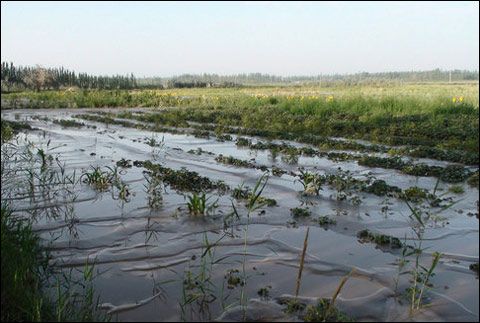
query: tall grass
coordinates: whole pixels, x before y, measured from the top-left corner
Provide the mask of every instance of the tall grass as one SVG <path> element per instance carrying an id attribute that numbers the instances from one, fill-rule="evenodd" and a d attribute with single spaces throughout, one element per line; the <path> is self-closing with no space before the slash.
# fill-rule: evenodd
<path id="1" fill-rule="evenodd" d="M 97 310 L 98 303 L 92 283 L 94 276 L 94 268 L 92 264 L 86 264 L 82 273 L 81 285 L 75 281 L 70 273 L 59 273 L 48 264 L 49 256 L 40 243 L 39 238 L 32 230 L 30 222 L 16 217 L 6 204 L 2 204 L 1 211 L 1 321 L 55 321 L 59 322 L 68 321 L 103 321 L 107 318 Z"/>
<path id="2" fill-rule="evenodd" d="M 288 132 L 298 134 L 311 134 L 329 136 L 341 136 L 366 139 L 391 144 L 412 144 L 435 145 L 442 148 L 478 151 L 478 89 L 474 84 L 452 85 L 438 85 L 373 86 L 328 88 L 328 95 L 323 88 L 280 88 L 274 91 L 270 88 L 201 90 L 197 89 L 179 90 L 107 91 L 62 91 L 30 92 L 1 95 L 7 106 L 18 106 L 19 98 L 28 98 L 27 107 L 46 108 L 87 107 L 177 107 L 183 109 L 174 109 L 150 116 L 139 116 L 142 120 L 175 126 L 185 125 L 185 121 L 212 122 L 222 126 L 235 126 L 258 129 L 272 133 Z M 463 97 L 461 102 L 451 100 L 459 96 Z"/>

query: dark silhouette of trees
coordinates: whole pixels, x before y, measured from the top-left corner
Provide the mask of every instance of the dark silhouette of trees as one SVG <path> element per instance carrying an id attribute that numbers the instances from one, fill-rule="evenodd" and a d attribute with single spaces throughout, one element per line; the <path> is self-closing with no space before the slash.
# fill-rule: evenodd
<path id="1" fill-rule="evenodd" d="M 336 74 L 309 76 L 291 76 L 287 77 L 256 73 L 229 75 L 207 74 L 186 74 L 170 77 L 137 78 L 132 74 L 124 76 L 120 75 L 110 76 L 96 76 L 85 73 L 76 73 L 62 67 L 58 68 L 28 67 L 16 66 L 12 63 L 2 62 L 1 67 L 1 85 L 2 91 L 19 91 L 28 89 L 38 91 L 43 90 L 76 87 L 83 89 L 126 89 L 191 88 L 222 87 L 236 87 L 244 85 L 274 85 L 288 84 L 292 85 L 299 84 L 319 84 L 323 86 L 346 85 L 406 82 L 445 82 L 472 81 L 480 79 L 478 71 L 455 70 L 445 71 L 438 69 L 427 71 L 388 72 L 378 73 L 371 73 L 365 72 L 353 74 Z"/>
<path id="2" fill-rule="evenodd" d="M 1 81 L 2 91 L 12 91 L 29 89 L 38 91 L 43 90 L 76 87 L 84 89 L 132 89 L 137 88 L 137 81 L 133 74 L 125 76 L 120 75 L 110 76 L 96 76 L 85 73 L 76 73 L 62 67 L 58 68 L 44 68 L 40 66 L 30 67 L 16 66 L 12 63 L 2 62 L 1 67 Z"/>

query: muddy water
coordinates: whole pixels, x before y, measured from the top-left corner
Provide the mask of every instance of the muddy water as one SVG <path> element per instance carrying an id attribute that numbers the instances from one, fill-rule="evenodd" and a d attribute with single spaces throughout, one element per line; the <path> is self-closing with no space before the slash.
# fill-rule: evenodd
<path id="1" fill-rule="evenodd" d="M 101 298 L 103 308 L 113 314 L 113 320 L 163 321 L 184 319 L 191 320 L 243 320 L 243 309 L 238 307 L 242 286 L 228 286 L 227 272 L 237 269 L 241 275 L 244 252 L 244 231 L 248 224 L 245 291 L 248 298 L 248 320 L 295 320 L 275 301 L 279 297 L 293 294 L 306 227 L 311 229 L 300 294 L 304 302 L 311 302 L 317 297 L 331 297 L 341 278 L 355 268 L 355 272 L 341 292 L 337 302 L 338 307 L 358 321 L 413 320 L 449 321 L 454 320 L 478 321 L 479 278 L 468 268 L 471 263 L 478 262 L 478 217 L 469 215 L 477 213 L 478 189 L 462 184 L 466 192 L 459 195 L 448 193 L 448 184 L 440 183 L 439 191 L 459 202 L 441 213 L 436 210 L 426 225 L 422 247 L 427 248 L 421 258 L 421 263 L 428 268 L 435 250 L 443 254 L 432 281 L 433 287 L 427 293 L 428 306 L 409 317 L 409 301 L 401 295 L 409 285 L 409 275 L 402 275 L 395 290 L 399 251 L 377 247 L 373 244 L 360 242 L 356 236 L 358 231 L 367 228 L 371 231 L 396 236 L 410 244 L 419 243 L 413 235 L 409 209 L 405 203 L 393 198 L 386 199 L 360 192 L 361 205 L 336 200 L 336 190 L 326 187 L 318 197 L 301 197 L 302 185 L 291 175 L 271 176 L 263 195 L 277 200 L 278 206 L 257 209 L 247 220 L 244 203 L 234 202 L 242 216 L 229 231 L 230 235 L 224 236 L 223 217 L 232 211 L 232 197 L 211 192 L 213 202 L 218 197 L 219 206 L 214 215 L 201 219 L 189 217 L 184 194 L 166 186 L 161 207 L 155 211 L 148 207 L 143 168 L 133 167 L 121 170 L 122 178 L 129 186 L 132 195 L 128 204 L 113 198 L 110 192 L 99 193 L 83 183 L 75 184 L 73 196 L 50 196 L 39 188 L 33 201 L 24 188 L 11 181 L 2 189 L 18 214 L 37 217 L 35 228 L 52 254 L 52 263 L 60 267 L 79 267 L 94 259 L 99 274 L 95 280 L 95 287 Z M 360 179 L 370 172 L 376 177 L 401 188 L 417 186 L 431 190 L 435 187 L 436 178 L 407 176 L 394 170 L 362 167 L 354 162 L 336 162 L 323 158 L 300 157 L 297 163 L 288 163 L 279 156 L 275 158 L 268 152 L 237 148 L 234 143 L 163 133 L 153 134 L 149 132 L 93 122 L 80 121 L 97 128 L 65 128 L 52 123 L 50 119 L 69 119 L 72 115 L 90 111 L 78 110 L 26 110 L 2 111 L 2 119 L 26 121 L 38 130 L 19 136 L 19 145 L 33 144 L 65 163 L 66 172 L 79 174 L 93 165 L 113 167 L 120 158 L 132 160 L 152 160 L 174 169 L 186 168 L 214 180 L 222 180 L 232 188 L 243 183 L 251 188 L 262 174 L 260 170 L 219 164 L 213 159 L 219 154 L 256 162 L 260 165 L 275 166 L 289 171 L 297 171 L 299 166 L 324 173 L 335 173 L 338 167 L 350 171 Z M 215 301 L 186 306 L 182 315 L 182 286 L 188 270 L 197 274 L 200 270 L 200 257 L 206 248 L 205 238 L 211 243 L 220 240 L 214 250 L 210 289 L 215 296 Z M 312 212 L 311 219 L 292 220 L 290 208 L 308 206 Z M 164 140 L 164 147 L 155 151 L 144 142 L 153 135 Z M 326 215 L 336 220 L 336 225 L 321 227 L 313 219 Z M 270 294 L 269 300 L 260 299 L 256 291 L 269 285 Z M 216 155 L 186 153 L 199 147 Z M 49 121 L 35 120 L 32 116 L 47 116 Z M 55 206 L 56 217 L 46 211 Z"/>

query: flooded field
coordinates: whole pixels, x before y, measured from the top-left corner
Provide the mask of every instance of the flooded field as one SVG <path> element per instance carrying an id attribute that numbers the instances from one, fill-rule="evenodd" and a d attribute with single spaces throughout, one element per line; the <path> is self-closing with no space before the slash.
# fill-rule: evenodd
<path id="1" fill-rule="evenodd" d="M 21 132 L 2 150 L 2 200 L 8 200 L 16 215 L 35 218 L 34 228 L 51 254 L 50 263 L 60 269 L 81 269 L 87 262 L 95 267 L 94 289 L 100 298 L 100 307 L 118 321 L 227 320 L 293 321 L 307 318 L 305 305 L 316 304 L 318 298 L 332 298 L 344 276 L 350 275 L 334 301 L 338 310 L 356 321 L 479 321 L 479 290 L 478 269 L 479 253 L 478 186 L 469 185 L 466 180 L 448 182 L 441 176 L 413 176 L 397 169 L 362 166 L 354 156 L 342 159 L 323 154 L 289 154 L 273 149 L 255 149 L 239 141 L 268 142 L 264 138 L 219 134 L 200 135 L 192 129 L 172 129 L 158 132 L 78 118 L 77 115 L 99 116 L 103 113 L 122 113 L 122 109 L 16 110 L 2 110 L 2 120 L 25 122 L 34 129 Z M 451 162 L 404 157 L 409 163 L 448 168 Z M 309 148 L 305 143 L 273 140 L 273 144 Z M 359 155 L 359 151 L 329 150 L 339 154 Z M 369 156 L 386 157 L 384 152 L 362 152 Z M 308 228 L 308 243 L 303 262 L 301 257 Z M 474 166 L 464 166 L 469 175 L 479 169 Z M 294 298 L 301 305 L 299 310 L 291 310 Z M 16 156 L 4 162 L 3 156 L 10 152 Z M 158 110 L 138 109 L 139 114 Z M 296 280 L 301 266 L 301 281 Z"/>

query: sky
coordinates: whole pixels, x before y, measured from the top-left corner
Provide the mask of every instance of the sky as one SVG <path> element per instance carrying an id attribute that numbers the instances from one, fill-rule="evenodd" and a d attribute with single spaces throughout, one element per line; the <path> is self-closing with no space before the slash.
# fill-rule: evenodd
<path id="1" fill-rule="evenodd" d="M 285 76 L 367 72 L 402 71 L 440 69 L 479 70 L 479 6 L 477 2 L 387 2 L 351 2 L 347 3 L 325 2 L 312 3 L 308 2 L 237 2 L 233 3 L 215 2 L 176 3 L 170 2 L 16 2 L 1 1 L 1 60 L 20 65 L 41 65 L 47 67 L 63 66 L 76 71 L 100 75 L 133 73 L 137 76 L 169 76 L 187 73 L 207 73 L 228 74 L 258 72 Z"/>

